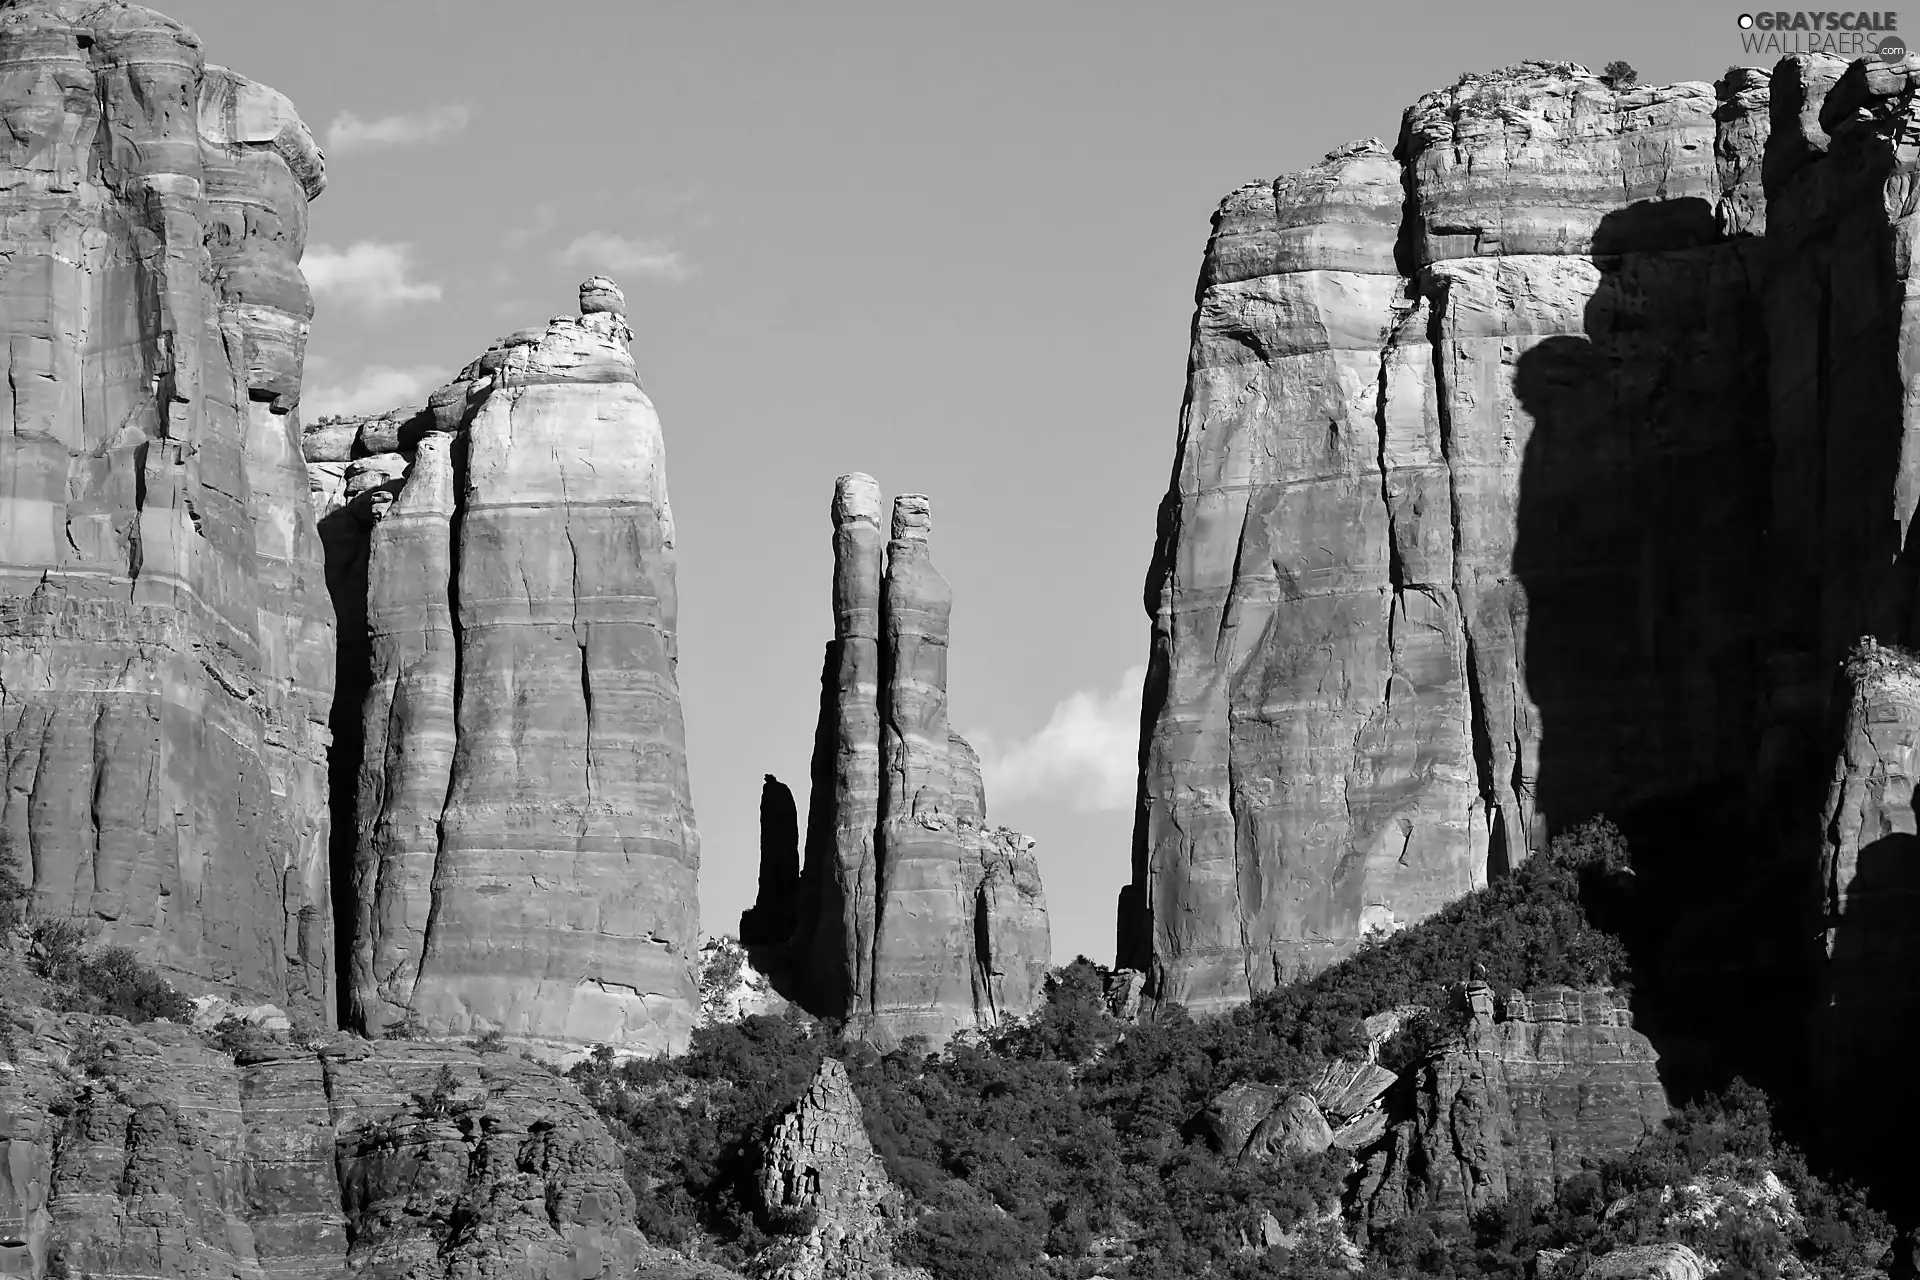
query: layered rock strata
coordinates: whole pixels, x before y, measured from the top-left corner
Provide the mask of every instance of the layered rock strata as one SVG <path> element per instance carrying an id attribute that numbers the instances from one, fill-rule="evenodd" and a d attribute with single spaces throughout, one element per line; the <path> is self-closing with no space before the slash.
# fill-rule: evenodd
<path id="1" fill-rule="evenodd" d="M 1425 96 L 1407 112 L 1397 148 L 1354 143 L 1305 172 L 1242 188 L 1222 203 L 1202 268 L 1179 450 L 1146 592 L 1153 628 L 1132 881 L 1121 902 L 1120 963 L 1147 971 L 1149 999 L 1209 1008 L 1241 1000 L 1349 952 L 1365 934 L 1419 918 L 1539 849 L 1552 829 L 1591 815 L 1746 783 L 1761 726 L 1771 490 L 1761 162 L 1768 131 L 1766 78 L 1734 71 L 1722 83 L 1616 90 L 1573 64 L 1530 63 Z"/>
<path id="2" fill-rule="evenodd" d="M 548 1056 L 573 1056 L 592 1043 L 648 1053 L 683 1048 L 697 1016 L 697 837 L 691 808 L 678 689 L 673 533 L 660 422 L 635 373 L 618 288 L 599 276 L 580 287 L 581 313 L 504 337 L 419 410 L 317 426 L 306 438 L 342 627 L 342 697 L 360 693 L 357 741 L 335 774 L 337 807 L 352 818 L 352 846 L 340 845 L 354 903 L 348 1001 L 353 1022 L 372 1034 L 402 1022 L 430 1037 L 497 1031 Z"/>
<path id="3" fill-rule="evenodd" d="M 1636 1031 L 1624 997 L 1612 991 L 1549 987 L 1501 1001 L 1483 983 L 1461 992 L 1462 1036 L 1427 1063 L 1412 1070 L 1397 1098 L 1389 1094 L 1389 1126 L 1380 1140 L 1361 1154 L 1364 1167 L 1351 1189 L 1356 1211 L 1374 1225 L 1425 1209 L 1464 1214 L 1507 1198 L 1549 1197 L 1563 1180 L 1581 1171 L 1585 1160 L 1625 1154 L 1665 1120 L 1670 1110 L 1658 1075 L 1658 1056 L 1645 1036 Z"/>
<path id="4" fill-rule="evenodd" d="M 14 1251 L 12 1274 L 123 1277 L 310 1278 L 545 1277 L 592 1280 L 634 1277 L 659 1257 L 637 1229 L 619 1149 L 588 1105 L 545 1069 L 506 1054 L 482 1055 L 444 1047 L 340 1041 L 321 1050 L 266 1043 L 235 1058 L 209 1049 L 186 1029 L 35 1011 L 16 1029 L 14 1061 L 0 1079 L 0 1214 L 23 1222 L 25 1243 Z"/>
<path id="5" fill-rule="evenodd" d="M 930 558 L 931 506 L 920 494 L 895 499 L 889 541 L 881 540 L 881 493 L 873 478 L 855 473 L 839 478 L 832 503 L 835 637 L 826 650 L 803 869 L 792 909 L 778 895 L 796 858 L 779 806 L 763 835 L 761 898 L 742 920 L 742 937 L 781 990 L 815 1015 L 843 1020 L 849 1031 L 888 1048 L 913 1035 L 941 1045 L 956 1031 L 987 1028 L 1031 1010 L 1039 1001 L 1050 954 L 1048 925 L 1032 841 L 989 823 L 978 755 L 948 724 L 945 665 L 952 591 Z"/>
<path id="6" fill-rule="evenodd" d="M 324 775 L 334 630 L 300 455 L 297 404 L 311 299 L 299 269 L 310 201 L 325 187 L 323 158 L 289 102 L 275 91 L 209 62 L 188 28 L 136 5 L 50 0 L 0 10 L 0 242 L 0 356 L 0 690 L 0 742 L 7 782 L 0 808 L 0 857 L 16 865 L 42 913 L 80 918 L 109 941 L 130 946 L 188 988 L 226 987 L 316 1014 L 330 1013 L 333 968 Z"/>

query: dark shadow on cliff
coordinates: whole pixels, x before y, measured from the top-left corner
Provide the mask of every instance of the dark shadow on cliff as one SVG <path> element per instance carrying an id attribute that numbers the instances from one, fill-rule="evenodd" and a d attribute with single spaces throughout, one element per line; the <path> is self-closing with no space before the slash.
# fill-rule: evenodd
<path id="1" fill-rule="evenodd" d="M 1754 804 L 1751 774 L 1761 722 L 1768 527 L 1772 460 L 1760 240 L 1722 238 L 1711 205 L 1691 198 L 1639 203 L 1605 216 L 1593 240 L 1599 283 L 1584 307 L 1585 337 L 1554 336 L 1522 352 L 1514 369 L 1514 394 L 1533 421 L 1522 459 L 1513 568 L 1525 595 L 1524 685 L 1540 712 L 1541 750 L 1534 797 L 1549 833 L 1604 812 L 1622 828 L 1634 852 L 1632 900 L 1598 922 L 1625 936 L 1633 956 L 1635 1020 L 1661 1051 L 1663 1080 L 1676 1103 L 1744 1075 L 1786 1103 L 1785 1127 L 1799 1130 L 1806 1082 L 1802 1029 L 1811 994 L 1805 946 L 1806 850 L 1778 835 L 1786 814 L 1818 812 L 1819 786 L 1784 777 L 1763 806 Z"/>
<path id="2" fill-rule="evenodd" d="M 371 683 L 367 609 L 371 521 L 367 499 L 361 499 L 330 513 L 318 522 L 325 558 L 326 582 L 337 622 L 335 690 L 329 723 L 332 737 L 328 768 L 330 828 L 329 853 L 335 951 L 336 1014 L 342 1027 L 352 1027 L 350 966 L 358 909 L 355 892 L 355 852 L 358 836 L 357 807 L 359 776 L 364 750 L 364 704 Z"/>
<path id="3" fill-rule="evenodd" d="M 1838 887 L 1846 894 L 1846 912 L 1834 924 L 1830 956 L 1825 967 L 1814 1033 L 1824 1052 L 1815 1066 L 1823 1098 L 1847 1100 L 1845 1109 L 1822 1114 L 1825 1155 L 1850 1176 L 1867 1184 L 1907 1227 L 1920 1212 L 1913 1205 L 1920 1178 L 1911 1153 L 1920 1142 L 1920 1112 L 1897 1096 L 1920 1060 L 1920 967 L 1915 964 L 1916 939 L 1920 939 L 1920 836 L 1894 832 L 1861 849 L 1852 880 Z"/>

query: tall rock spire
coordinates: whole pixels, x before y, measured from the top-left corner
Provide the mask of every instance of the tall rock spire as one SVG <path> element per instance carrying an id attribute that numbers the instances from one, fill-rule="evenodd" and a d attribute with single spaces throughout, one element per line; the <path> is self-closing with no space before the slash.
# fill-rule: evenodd
<path id="1" fill-rule="evenodd" d="M 580 314 L 508 335 L 433 396 L 425 410 L 316 429 L 309 439 L 317 470 L 342 469 L 341 506 L 327 515 L 331 558 L 366 557 L 364 746 L 350 802 L 356 829 L 350 857 L 356 902 L 350 993 L 354 1020 L 372 1033 L 402 1023 L 428 1035 L 463 1036 L 495 1029 L 545 1055 L 566 1059 L 597 1043 L 647 1053 L 683 1048 L 696 1017 L 697 853 L 678 691 L 674 541 L 660 424 L 634 370 L 621 290 L 597 276 L 580 286 Z"/>
<path id="2" fill-rule="evenodd" d="M 988 828 L 978 758 L 948 724 L 946 678 L 951 588 L 931 561 L 931 505 L 924 495 L 900 495 L 893 504 L 890 541 L 881 542 L 879 488 L 872 478 L 855 472 L 837 480 L 833 510 L 835 639 L 827 646 L 803 870 L 790 939 L 762 928 L 779 913 L 766 891 L 741 924 L 755 961 L 789 997 L 818 1015 L 844 1020 L 848 1031 L 888 1048 L 915 1034 L 939 1045 L 960 1029 L 985 1029 L 1030 1010 L 1039 997 L 1049 959 L 1049 933 L 1032 842 L 1010 831 Z"/>

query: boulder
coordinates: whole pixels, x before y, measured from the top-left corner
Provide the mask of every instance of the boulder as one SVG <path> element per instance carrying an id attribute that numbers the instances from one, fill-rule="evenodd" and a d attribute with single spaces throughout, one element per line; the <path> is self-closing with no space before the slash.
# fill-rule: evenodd
<path id="1" fill-rule="evenodd" d="M 1333 1144 L 1333 1131 L 1311 1097 L 1264 1083 L 1242 1082 L 1220 1093 L 1196 1119 L 1196 1126 L 1216 1152 L 1227 1158 L 1249 1163 L 1266 1158 L 1318 1154 Z"/>

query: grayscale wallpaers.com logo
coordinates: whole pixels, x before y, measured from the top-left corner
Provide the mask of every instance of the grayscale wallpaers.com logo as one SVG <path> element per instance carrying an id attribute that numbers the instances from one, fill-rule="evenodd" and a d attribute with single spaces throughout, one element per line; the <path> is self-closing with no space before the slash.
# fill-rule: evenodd
<path id="1" fill-rule="evenodd" d="M 1824 53 L 1851 59 L 1871 56 L 1887 63 L 1903 62 L 1908 50 L 1897 32 L 1897 12 L 1891 11 L 1772 12 L 1741 13 L 1737 20 L 1745 52 L 1775 59 L 1798 53 Z"/>

